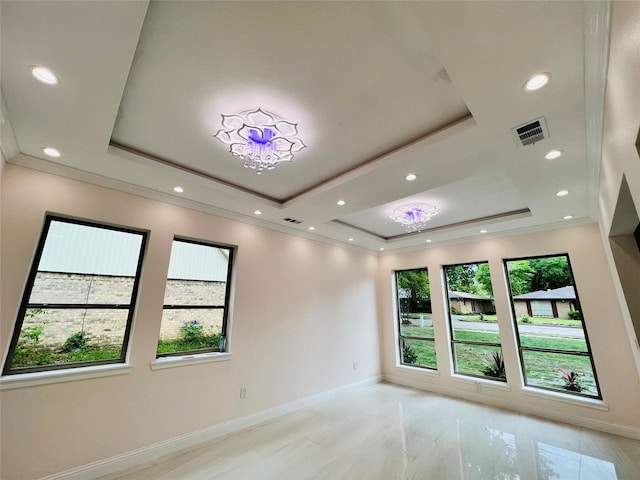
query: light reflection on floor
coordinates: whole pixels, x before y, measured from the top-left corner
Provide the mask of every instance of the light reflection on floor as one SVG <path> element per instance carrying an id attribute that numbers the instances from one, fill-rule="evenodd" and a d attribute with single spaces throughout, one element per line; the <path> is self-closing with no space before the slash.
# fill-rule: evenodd
<path id="1" fill-rule="evenodd" d="M 256 427 L 160 459 L 150 464 L 107 476 L 102 480 L 301 479 L 331 479 L 512 480 L 638 480 L 640 476 L 640 441 L 601 433 L 412 389 L 385 384 L 377 384 L 347 390 L 338 397 L 286 415 Z"/>

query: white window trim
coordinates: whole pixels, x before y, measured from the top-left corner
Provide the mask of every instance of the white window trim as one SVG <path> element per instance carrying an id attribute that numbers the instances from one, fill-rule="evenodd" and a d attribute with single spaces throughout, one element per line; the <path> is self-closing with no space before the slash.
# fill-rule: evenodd
<path id="1" fill-rule="evenodd" d="M 496 380 L 492 380 L 480 378 L 466 376 L 458 374 L 452 374 L 451 377 L 454 381 L 484 387 L 491 388 L 504 391 L 511 391 L 511 386 L 504 382 Z"/>
<path id="2" fill-rule="evenodd" d="M 49 384 L 83 380 L 102 377 L 126 374 L 130 373 L 131 367 L 129 364 L 120 364 L 97 365 L 84 367 L 42 371 L 30 373 L 7 375 L 0 378 L 0 390 L 5 390 L 30 387 Z"/>
<path id="3" fill-rule="evenodd" d="M 429 376 L 436 377 L 440 377 L 439 371 L 434 369 L 428 368 L 423 368 L 409 365 L 397 364 L 395 369 L 398 371 L 405 371 L 413 373 L 422 374 Z"/>
<path id="4" fill-rule="evenodd" d="M 524 386 L 526 387 L 522 387 L 522 392 L 527 395 L 545 399 L 546 400 L 553 400 L 579 406 L 592 408 L 605 411 L 609 411 L 609 405 L 602 400 L 577 396 L 569 394 L 534 388 L 536 387 Z"/>
<path id="5" fill-rule="evenodd" d="M 159 357 L 150 364 L 151 370 L 156 370 L 179 367 L 198 364 L 216 362 L 227 361 L 231 360 L 232 356 L 231 353 L 209 352 L 208 353 L 176 356 Z"/>

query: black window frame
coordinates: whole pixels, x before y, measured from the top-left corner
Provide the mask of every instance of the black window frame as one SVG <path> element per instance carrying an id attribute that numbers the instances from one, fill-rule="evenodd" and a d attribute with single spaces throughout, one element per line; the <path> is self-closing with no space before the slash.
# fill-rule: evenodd
<path id="1" fill-rule="evenodd" d="M 435 351 L 436 342 L 435 335 L 435 328 L 433 337 L 410 337 L 402 335 L 401 301 L 399 294 L 398 278 L 398 274 L 403 272 L 418 271 L 425 271 L 430 286 L 431 284 L 428 268 L 427 266 L 415 268 L 394 270 L 394 284 L 396 299 L 396 326 L 398 337 L 398 342 L 399 362 L 401 366 L 405 366 L 424 369 L 434 371 L 438 371 L 437 361 L 436 357 L 436 366 L 432 367 L 427 365 L 414 364 L 404 363 L 403 358 L 403 346 L 405 340 L 432 342 Z"/>
<path id="2" fill-rule="evenodd" d="M 517 349 L 522 373 L 523 385 L 527 387 L 549 391 L 556 393 L 578 396 L 593 399 L 602 400 L 602 391 L 598 379 L 596 368 L 585 322 L 585 317 L 583 312 L 575 279 L 568 251 L 563 253 L 531 256 L 525 257 L 504 258 L 503 263 L 505 276 L 508 289 L 508 294 L 511 310 Z M 587 349 L 586 352 L 535 347 L 522 346 L 521 342 L 519 329 L 508 267 L 508 262 L 517 261 L 560 257 L 562 256 L 566 257 L 566 259 L 572 284 L 576 297 L 575 307 L 581 314 L 581 323 Z M 537 385 L 529 385 L 527 379 L 523 351 L 531 351 L 545 353 L 552 353 L 565 355 L 584 356 L 589 357 L 591 366 L 598 395 L 592 395 L 563 389 L 559 389 Z"/>
<path id="3" fill-rule="evenodd" d="M 129 227 L 103 223 L 97 221 L 82 219 L 55 214 L 46 214 L 43 227 L 39 239 L 35 255 L 32 261 L 30 271 L 20 304 L 11 340 L 2 371 L 2 376 L 70 369 L 111 364 L 126 363 L 134 315 L 135 315 L 142 268 L 149 232 Z M 55 221 L 139 235 L 141 236 L 141 243 L 130 300 L 128 304 L 74 304 L 58 303 L 54 304 L 44 303 L 29 303 L 43 252 L 51 225 Z M 34 308 L 65 309 L 128 309 L 127 321 L 123 338 L 120 358 L 114 359 L 100 360 L 28 367 L 11 368 L 13 359 L 27 311 Z"/>
<path id="4" fill-rule="evenodd" d="M 507 382 L 506 373 L 504 378 L 485 375 L 476 375 L 458 371 L 458 365 L 455 348 L 455 344 L 495 347 L 499 348 L 503 361 L 505 361 L 505 357 L 503 352 L 502 337 L 498 322 L 498 336 L 501 343 L 489 342 L 485 342 L 455 339 L 454 330 L 452 322 L 451 300 L 449 293 L 449 283 L 447 279 L 447 274 L 446 269 L 449 267 L 486 264 L 490 267 L 488 259 L 483 261 L 474 261 L 442 265 L 442 276 L 446 298 L 448 325 L 450 340 L 450 347 L 452 358 L 453 373 L 457 375 L 505 383 Z"/>
<path id="5" fill-rule="evenodd" d="M 225 300 L 224 305 L 195 305 L 173 304 L 165 304 L 163 299 L 163 315 L 165 310 L 177 309 L 188 310 L 223 309 L 223 313 L 220 344 L 218 348 L 209 348 L 193 350 L 185 350 L 158 354 L 156 348 L 156 359 L 170 357 L 182 357 L 188 355 L 194 355 L 210 353 L 223 353 L 227 351 L 228 344 L 227 333 L 229 310 L 233 272 L 235 265 L 234 259 L 237 252 L 237 246 L 228 245 L 201 240 L 178 236 L 174 236 L 172 243 L 172 247 L 174 242 L 181 242 L 226 250 L 229 254 L 228 259 L 227 272 L 225 290 Z"/>

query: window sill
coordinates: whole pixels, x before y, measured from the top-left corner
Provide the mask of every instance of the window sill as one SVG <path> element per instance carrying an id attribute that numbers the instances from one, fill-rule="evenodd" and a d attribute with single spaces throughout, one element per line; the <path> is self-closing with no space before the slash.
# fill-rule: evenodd
<path id="1" fill-rule="evenodd" d="M 95 378 L 126 374 L 130 372 L 131 366 L 127 364 L 110 364 L 104 365 L 75 368 L 11 375 L 4 376 L 0 378 L 0 390 L 5 390 L 30 387 L 55 383 L 67 382 Z"/>
<path id="2" fill-rule="evenodd" d="M 522 392 L 527 395 L 549 400 L 553 400 L 578 406 L 592 408 L 605 411 L 609 411 L 609 405 L 601 400 L 575 396 L 568 394 L 558 393 L 550 391 L 537 389 L 533 387 L 523 387 Z"/>
<path id="3" fill-rule="evenodd" d="M 424 368 L 408 366 L 409 365 L 396 365 L 396 371 L 408 372 L 425 375 L 435 377 L 439 377 L 440 375 L 438 371 L 436 370 Z"/>
<path id="4" fill-rule="evenodd" d="M 152 370 L 156 370 L 179 367 L 198 364 L 225 361 L 231 360 L 231 353 L 223 353 L 213 352 L 203 354 L 168 357 L 160 357 L 150 364 Z"/>
<path id="5" fill-rule="evenodd" d="M 480 391 L 484 387 L 505 391 L 510 391 L 511 387 L 505 382 L 488 380 L 486 379 L 471 377 L 469 377 L 457 374 L 452 374 L 451 378 L 455 381 L 463 383 L 475 385 L 477 390 Z"/>

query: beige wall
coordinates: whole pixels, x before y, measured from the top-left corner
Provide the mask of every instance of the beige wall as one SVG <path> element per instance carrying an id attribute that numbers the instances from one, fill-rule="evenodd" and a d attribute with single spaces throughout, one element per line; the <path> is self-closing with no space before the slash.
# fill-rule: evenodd
<path id="1" fill-rule="evenodd" d="M 8 164 L 2 177 L 1 248 L 1 353 L 4 358 L 27 274 L 46 211 L 150 230 L 132 342 L 130 374 L 2 391 L 1 406 L 2 478 L 7 480 L 36 478 L 117 455 L 380 374 L 393 381 L 528 412 L 609 429 L 621 428 L 631 435 L 640 435 L 640 419 L 637 408 L 640 384 L 633 372 L 631 349 L 597 227 L 593 225 L 522 236 L 509 237 L 379 257 L 280 233 Z M 608 412 L 523 394 L 513 337 L 502 259 L 569 252 Z M 237 280 L 230 336 L 231 361 L 152 371 L 148 365 L 154 360 L 172 240 L 175 235 L 239 245 L 236 267 Z M 451 378 L 449 353 L 444 312 L 446 303 L 439 273 L 440 265 L 481 261 L 490 263 L 510 390 L 497 390 Z M 440 369 L 438 377 L 396 365 L 392 270 L 424 267 L 430 270 L 434 325 Z M 239 387 L 247 387 L 247 399 L 239 400 Z"/>
<path id="2" fill-rule="evenodd" d="M 570 302 L 565 300 L 566 301 L 561 300 L 557 300 L 555 301 L 557 312 L 558 318 L 562 318 L 567 319 L 569 318 L 569 311 L 572 310 Z"/>
<path id="3" fill-rule="evenodd" d="M 255 412 L 379 375 L 380 371 L 375 282 L 377 257 L 269 230 L 7 164 L 2 176 L 1 302 L 0 349 L 4 359 L 21 296 L 46 211 L 150 230 L 133 333 L 129 374 L 1 391 L 1 477 L 6 480 L 26 480 L 62 471 L 176 437 Z M 151 371 L 150 364 L 155 358 L 169 258 L 174 235 L 237 245 L 235 298 L 229 336 L 230 361 Z M 247 399 L 239 400 L 239 388 L 247 387 Z"/>
<path id="4" fill-rule="evenodd" d="M 637 145 L 640 125 L 640 90 L 637 85 L 640 74 L 640 22 L 640 2 L 612 1 L 610 50 L 605 103 L 599 197 L 602 236 L 605 242 L 606 254 L 613 274 L 617 293 L 622 305 L 622 312 L 634 354 L 638 376 L 640 376 L 640 304 L 637 293 L 640 289 L 640 255 L 631 234 L 640 216 L 640 158 Z M 623 177 L 627 182 L 630 195 L 627 212 L 615 211 Z M 608 236 L 626 234 L 626 238 L 616 237 L 610 246 Z"/>
<path id="5" fill-rule="evenodd" d="M 635 374 L 631 349 L 618 301 L 611 277 L 598 228 L 595 224 L 547 232 L 493 239 L 408 253 L 383 255 L 380 260 L 378 286 L 378 305 L 381 328 L 383 371 L 386 379 L 395 382 L 549 417 L 613 431 L 619 426 L 628 427 L 625 432 L 640 439 L 640 417 L 638 406 L 640 395 L 640 382 Z M 569 254 L 590 340 L 604 402 L 609 405 L 609 412 L 530 395 L 523 392 L 507 287 L 502 259 L 565 253 Z M 445 297 L 440 266 L 449 264 L 485 261 L 489 262 L 507 372 L 509 391 L 487 387 L 484 383 L 453 378 L 448 340 Z M 428 266 L 431 284 L 433 319 L 439 375 L 435 376 L 414 368 L 397 366 L 392 279 L 394 270 L 414 268 Z"/>

